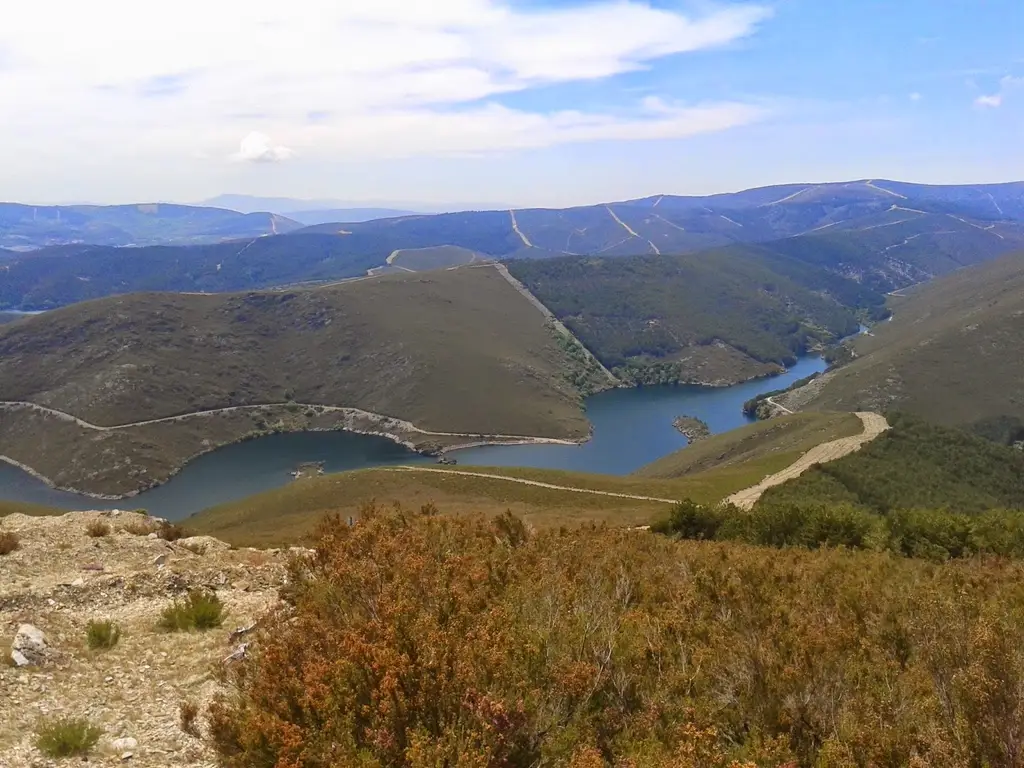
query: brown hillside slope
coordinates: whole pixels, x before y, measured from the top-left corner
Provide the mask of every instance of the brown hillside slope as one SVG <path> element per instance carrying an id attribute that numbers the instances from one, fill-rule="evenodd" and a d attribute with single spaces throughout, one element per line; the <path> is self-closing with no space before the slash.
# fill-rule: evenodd
<path id="1" fill-rule="evenodd" d="M 96 426 L 109 427 L 214 409 L 269 403 L 279 404 L 273 414 L 238 411 L 104 433 L 20 406 L 0 410 L 0 452 L 61 483 L 96 493 L 121 494 L 159 482 L 197 453 L 271 429 L 338 428 L 345 419 L 316 416 L 306 404 L 349 407 L 402 419 L 425 431 L 580 439 L 590 431 L 576 390 L 565 377 L 574 367 L 541 314 L 490 266 L 424 274 L 391 275 L 315 289 L 226 295 L 137 294 L 74 305 L 0 329 L 0 401 L 30 401 L 71 415 Z"/>
<path id="2" fill-rule="evenodd" d="M 1024 254 L 1018 254 L 966 270 L 909 291 L 909 297 L 894 299 L 894 320 L 874 326 L 871 335 L 855 342 L 859 359 L 792 393 L 774 399 L 789 409 L 866 410 L 904 410 L 944 425 L 974 425 L 982 421 L 1005 417 L 1024 418 Z"/>
<path id="3" fill-rule="evenodd" d="M 544 325 L 544 318 L 490 267 L 414 275 L 393 275 L 310 290 L 222 295 L 138 294 L 79 304 L 0 330 L 0 399 L 34 401 L 100 425 L 113 425 L 221 407 L 286 401 L 349 406 L 410 420 L 423 428 L 447 431 L 579 437 L 587 431 L 573 392 L 561 379 L 562 356 Z M 500 407 L 507 400 L 523 408 Z"/>

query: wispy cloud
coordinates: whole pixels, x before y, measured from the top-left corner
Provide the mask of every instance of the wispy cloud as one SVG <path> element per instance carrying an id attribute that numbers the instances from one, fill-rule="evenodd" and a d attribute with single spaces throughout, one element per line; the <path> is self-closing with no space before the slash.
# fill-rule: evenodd
<path id="1" fill-rule="evenodd" d="M 558 8 L 513 5 L 501 0 L 374 0 L 291 0 L 249 0 L 245 3 L 187 0 L 157 5 L 116 0 L 66 4 L 63 0 L 37 0 L 7 9 L 0 31 L 0 50 L 7 46 L 30 63 L 0 89 L 0 114 L 15 116 L 0 122 L 0 154 L 27 146 L 26 136 L 39 136 L 40 154 L 73 123 L 78 145 L 92 148 L 96 159 L 115 151 L 165 157 L 205 156 L 274 163 L 298 153 L 318 161 L 510 149 L 582 141 L 679 138 L 749 123 L 765 114 L 763 104 L 720 100 L 686 104 L 609 105 L 576 112 L 570 102 L 559 113 L 501 106 L 505 95 L 557 84 L 597 80 L 649 68 L 665 57 L 724 46 L 754 34 L 772 11 L 756 2 L 706 5 L 691 13 L 638 0 L 589 0 Z M 259 115 L 242 130 L 252 130 L 239 147 L 239 120 L 228 116 Z M 96 86 L 113 84 L 114 90 L 100 93 Z"/>

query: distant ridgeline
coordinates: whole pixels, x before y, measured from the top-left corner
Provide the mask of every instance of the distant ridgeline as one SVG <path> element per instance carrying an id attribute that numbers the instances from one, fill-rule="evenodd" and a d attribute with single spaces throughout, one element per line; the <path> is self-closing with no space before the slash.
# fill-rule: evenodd
<path id="1" fill-rule="evenodd" d="M 1024 184 L 935 187 L 876 180 L 833 184 L 788 185 L 706 197 L 665 196 L 562 210 L 533 209 L 402 216 L 379 220 L 322 224 L 304 228 L 296 221 L 271 213 L 240 213 L 223 209 L 159 204 L 148 205 L 50 207 L 0 204 L 0 248 L 41 249 L 31 253 L 0 253 L 7 270 L 0 278 L 0 308 L 48 308 L 116 293 L 156 290 L 217 292 L 258 289 L 303 282 L 343 279 L 386 265 L 393 254 L 409 251 L 420 255 L 400 262 L 403 269 L 443 268 L 481 259 L 541 259 L 579 255 L 609 257 L 696 253 L 718 248 L 736 249 L 737 258 L 764 262 L 778 276 L 798 281 L 808 267 L 853 280 L 865 290 L 883 293 L 1024 248 Z M 861 306 L 847 295 L 833 295 L 844 306 Z M 128 250 L 109 246 L 162 246 Z M 837 283 L 826 290 L 849 293 Z"/>

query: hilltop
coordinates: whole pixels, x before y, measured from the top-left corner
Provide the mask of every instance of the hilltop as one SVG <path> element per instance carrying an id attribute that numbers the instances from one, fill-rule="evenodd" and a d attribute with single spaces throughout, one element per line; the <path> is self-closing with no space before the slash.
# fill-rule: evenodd
<path id="1" fill-rule="evenodd" d="M 226 209 L 158 203 L 110 206 L 79 205 L 73 206 L 39 206 L 0 202 L 0 247 L 35 248 L 57 244 L 80 243 L 99 245 L 134 246 L 138 245 L 212 242 L 282 233 L 301 228 L 300 223 L 272 213 L 256 212 L 245 214 Z"/>
<path id="2" fill-rule="evenodd" d="M 587 367 L 585 352 L 555 332 L 547 318 L 491 266 L 418 275 L 400 274 L 318 288 L 279 292 L 211 295 L 143 294 L 86 302 L 0 328 L 0 399 L 39 405 L 10 405 L 0 411 L 0 440 L 5 454 L 61 485 L 105 495 L 129 493 L 165 479 L 192 456 L 236 440 L 281 429 L 349 429 L 386 434 L 420 448 L 478 441 L 493 435 L 579 440 L 590 431 L 580 406 L 580 385 L 590 390 L 611 384 Z"/>
<path id="3" fill-rule="evenodd" d="M 1024 256 L 1018 254 L 952 274 L 940 280 L 913 288 L 905 297 L 890 297 L 894 315 L 891 321 L 873 326 L 871 335 L 859 337 L 851 344 L 857 358 L 798 390 L 775 398 L 776 402 L 792 410 L 808 408 L 831 410 L 903 410 L 937 424 L 970 427 L 1008 442 L 1024 427 L 1024 335 L 1021 330 L 1024 313 Z"/>
<path id="4" fill-rule="evenodd" d="M 181 727 L 181 705 L 189 700 L 204 708 L 219 688 L 215 674 L 245 637 L 230 639 L 236 627 L 247 627 L 278 603 L 277 589 L 285 583 L 288 551 L 233 549 L 210 537 L 166 539 L 157 536 L 162 521 L 131 512 L 74 512 L 52 517 L 29 517 L 16 513 L 0 519 L 0 534 L 17 537 L 18 548 L 0 556 L 0 657 L 0 697 L 5 703 L 0 719 L 0 764 L 7 766 L 40 765 L 41 754 L 34 747 L 34 733 L 44 715 L 85 716 L 104 732 L 89 764 L 116 765 L 128 760 L 138 766 L 214 766 L 213 755 L 197 730 L 187 734 Z M 203 632 L 168 632 L 158 628 L 162 610 L 194 589 L 214 590 L 226 610 L 222 626 Z M 10 665 L 10 644 L 20 626 L 27 624 L 40 629 L 48 646 L 41 664 L 16 669 Z M 120 629 L 120 640 L 111 650 L 91 650 L 86 641 L 89 621 L 113 621 Z M 195 724 L 205 729 L 202 717 Z"/>

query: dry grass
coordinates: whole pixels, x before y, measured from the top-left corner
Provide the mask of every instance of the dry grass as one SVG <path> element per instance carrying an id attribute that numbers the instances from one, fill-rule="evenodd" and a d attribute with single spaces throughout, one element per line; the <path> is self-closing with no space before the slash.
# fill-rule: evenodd
<path id="1" fill-rule="evenodd" d="M 88 536 L 95 538 L 100 538 L 108 536 L 111 532 L 111 528 L 109 524 L 101 520 L 96 520 L 89 523 L 86 527 L 86 532 Z"/>
<path id="2" fill-rule="evenodd" d="M 179 707 L 179 724 L 182 731 L 191 736 L 198 738 L 200 734 L 198 721 L 199 707 L 195 701 L 189 700 L 183 700 Z"/>

